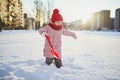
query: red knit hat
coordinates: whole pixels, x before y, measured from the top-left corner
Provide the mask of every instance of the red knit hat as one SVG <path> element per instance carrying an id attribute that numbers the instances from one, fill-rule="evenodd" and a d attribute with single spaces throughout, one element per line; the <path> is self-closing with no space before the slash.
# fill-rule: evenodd
<path id="1" fill-rule="evenodd" d="M 59 15 L 59 10 L 58 9 L 54 9 L 53 12 L 51 20 L 52 18 L 52 22 L 59 21 L 63 21 L 63 19 L 61 15 L 60 13 Z"/>

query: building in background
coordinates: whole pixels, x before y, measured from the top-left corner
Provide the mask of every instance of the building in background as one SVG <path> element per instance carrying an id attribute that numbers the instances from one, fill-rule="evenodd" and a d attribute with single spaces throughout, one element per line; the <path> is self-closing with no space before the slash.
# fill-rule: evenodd
<path id="1" fill-rule="evenodd" d="M 33 30 L 34 29 L 35 31 L 35 22 L 36 22 L 34 18 L 29 18 L 27 14 L 28 13 L 24 13 L 24 29 L 29 30 Z"/>
<path id="2" fill-rule="evenodd" d="M 20 28 L 24 28 L 24 22 L 23 9 L 23 5 L 21 1 L 22 0 L 15 0 L 17 5 L 16 6 L 16 10 L 19 10 L 15 12 L 17 13 L 17 15 L 16 19 L 17 23 L 16 22 L 16 27 Z"/>
<path id="3" fill-rule="evenodd" d="M 35 30 L 35 19 L 33 18 L 28 18 L 28 25 L 27 30 Z"/>
<path id="4" fill-rule="evenodd" d="M 99 12 L 99 20 L 98 18 L 99 22 L 98 20 L 99 23 L 98 28 L 100 28 L 102 30 L 108 30 L 110 26 L 110 10 L 103 10 Z"/>
<path id="5" fill-rule="evenodd" d="M 110 25 L 109 29 L 112 30 L 114 30 L 114 18 L 110 18 Z"/>
<path id="6" fill-rule="evenodd" d="M 7 18 L 8 11 L 7 10 L 7 0 L 2 0 L 4 1 L 0 0 L 0 16 L 1 22 L 0 23 L 1 23 L 0 27 L 3 27 L 1 28 L 6 27 L 7 23 L 8 23 Z"/>
<path id="7" fill-rule="evenodd" d="M 101 11 L 102 17 L 102 29 L 105 30 L 103 29 L 107 30 L 105 29 L 109 30 L 110 28 L 110 10 L 103 10 Z"/>
<path id="8" fill-rule="evenodd" d="M 117 10 L 116 8 L 115 14 L 114 27 L 114 29 L 120 31 L 120 8 L 118 8 Z"/>
<path id="9" fill-rule="evenodd" d="M 91 19 L 90 30 L 96 30 L 97 28 L 97 14 L 99 13 L 93 13 L 91 16 L 90 21 Z"/>
<path id="10" fill-rule="evenodd" d="M 66 26 L 66 29 L 75 30 L 80 30 L 80 28 L 82 25 L 82 21 L 81 20 L 77 20 L 72 22 L 66 23 L 67 28 Z"/>
<path id="11" fill-rule="evenodd" d="M 21 0 L 0 0 L 0 6 L 1 16 L 0 16 L 3 23 L 5 23 L 5 25 L 3 25 L 3 29 L 13 29 L 22 28 L 20 29 L 24 28 L 23 13 L 23 7 L 22 9 L 23 6 Z"/>
<path id="12" fill-rule="evenodd" d="M 28 25 L 28 17 L 27 13 L 24 13 L 24 29 L 27 29 Z"/>
<path id="13" fill-rule="evenodd" d="M 111 29 L 110 22 L 110 10 L 103 10 L 99 12 L 97 12 L 92 14 L 92 16 L 90 20 L 91 21 L 90 24 L 90 29 L 93 30 L 107 30 Z"/>

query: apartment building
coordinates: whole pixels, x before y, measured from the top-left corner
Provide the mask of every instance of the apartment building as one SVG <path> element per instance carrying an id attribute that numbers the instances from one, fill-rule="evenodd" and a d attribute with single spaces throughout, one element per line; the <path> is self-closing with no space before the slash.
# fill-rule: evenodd
<path id="1" fill-rule="evenodd" d="M 2 0 L 4 1 L 0 0 L 0 15 L 1 23 L 7 24 L 7 13 L 8 15 L 7 8 L 7 0 Z M 2 27 L 6 25 L 0 25 Z"/>
<path id="2" fill-rule="evenodd" d="M 111 28 L 110 25 L 110 10 L 103 10 L 98 12 L 97 12 L 93 14 L 92 15 L 91 22 L 90 26 L 92 30 L 107 30 Z"/>
<path id="3" fill-rule="evenodd" d="M 118 8 L 117 10 L 116 8 L 115 14 L 114 25 L 114 29 L 120 31 L 120 8 Z"/>
<path id="4" fill-rule="evenodd" d="M 97 17 L 98 19 L 97 15 L 98 13 L 97 12 L 92 14 L 90 19 L 91 21 L 90 26 L 90 30 L 96 30 L 97 28 Z"/>
<path id="5" fill-rule="evenodd" d="M 0 17 L 2 21 L 5 25 L 2 25 L 3 29 L 10 29 L 23 28 L 24 27 L 24 23 L 23 18 L 24 20 L 23 15 L 23 11 L 22 4 L 21 0 L 0 0 Z"/>

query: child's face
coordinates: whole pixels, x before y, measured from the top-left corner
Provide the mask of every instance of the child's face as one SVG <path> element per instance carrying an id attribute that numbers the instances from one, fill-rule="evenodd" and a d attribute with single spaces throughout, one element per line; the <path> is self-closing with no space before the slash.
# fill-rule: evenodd
<path id="1" fill-rule="evenodd" d="M 62 25 L 62 21 L 57 21 L 53 23 L 56 25 L 54 26 L 58 26 Z"/>

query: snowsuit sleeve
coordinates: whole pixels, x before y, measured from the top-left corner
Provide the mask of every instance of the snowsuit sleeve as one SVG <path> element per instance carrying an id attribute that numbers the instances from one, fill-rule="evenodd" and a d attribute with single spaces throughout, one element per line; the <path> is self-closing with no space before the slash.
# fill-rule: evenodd
<path id="1" fill-rule="evenodd" d="M 72 32 L 64 29 L 62 29 L 62 34 L 66 36 L 73 36 L 71 37 L 75 36 L 75 33 Z"/>
<path id="2" fill-rule="evenodd" d="M 38 31 L 41 35 L 44 31 L 45 32 L 47 33 L 47 26 L 44 27 L 39 29 Z"/>

